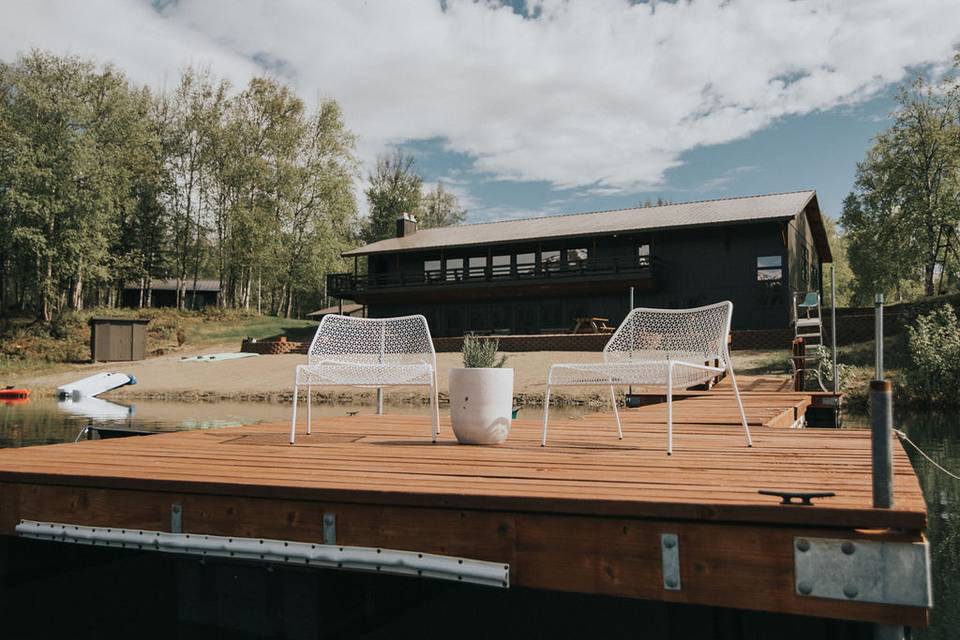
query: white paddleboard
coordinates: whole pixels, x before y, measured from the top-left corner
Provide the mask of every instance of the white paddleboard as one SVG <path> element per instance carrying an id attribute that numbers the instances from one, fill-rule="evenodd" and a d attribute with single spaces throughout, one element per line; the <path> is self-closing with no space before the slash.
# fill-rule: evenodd
<path id="1" fill-rule="evenodd" d="M 75 399 L 86 397 L 92 397 L 121 386 L 136 384 L 136 379 L 131 375 L 113 372 L 97 374 L 57 388 L 58 397 L 71 397 Z"/>

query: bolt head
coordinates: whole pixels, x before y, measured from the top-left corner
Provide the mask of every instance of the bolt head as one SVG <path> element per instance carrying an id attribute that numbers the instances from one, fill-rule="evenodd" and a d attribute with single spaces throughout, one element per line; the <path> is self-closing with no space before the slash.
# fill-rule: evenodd
<path id="1" fill-rule="evenodd" d="M 810 595 L 813 589 L 813 585 L 808 581 L 800 581 L 797 585 L 798 592 L 804 595 Z"/>
<path id="2" fill-rule="evenodd" d="M 662 542 L 663 546 L 668 549 L 672 548 L 676 546 L 677 540 L 673 537 L 665 537 Z"/>
<path id="3" fill-rule="evenodd" d="M 855 548 L 856 548 L 854 543 L 850 541 L 846 541 L 842 543 L 841 548 L 842 552 L 847 555 L 851 555 L 855 552 Z"/>
<path id="4" fill-rule="evenodd" d="M 665 584 L 669 587 L 673 588 L 677 586 L 677 579 L 673 577 L 669 577 L 665 579 Z"/>
<path id="5" fill-rule="evenodd" d="M 843 587 L 843 592 L 846 597 L 851 599 L 855 598 L 858 594 L 858 590 L 856 586 L 852 585 L 847 585 Z"/>
<path id="6" fill-rule="evenodd" d="M 797 540 L 796 545 L 797 549 L 802 552 L 807 552 L 810 548 L 810 542 L 807 540 L 802 538 Z"/>

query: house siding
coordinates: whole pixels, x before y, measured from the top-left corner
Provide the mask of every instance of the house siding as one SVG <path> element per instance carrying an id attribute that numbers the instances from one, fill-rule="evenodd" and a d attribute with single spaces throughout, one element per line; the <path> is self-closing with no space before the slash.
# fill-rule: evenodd
<path id="1" fill-rule="evenodd" d="M 733 328 L 738 329 L 781 329 L 789 325 L 791 309 L 789 293 L 794 287 L 797 266 L 795 227 L 813 244 L 805 219 L 802 225 L 774 221 L 658 231 L 644 234 L 622 234 L 534 243 L 507 243 L 461 250 L 454 248 L 438 251 L 369 255 L 368 270 L 375 273 L 389 273 L 399 269 L 410 274 L 423 270 L 423 261 L 508 253 L 534 253 L 578 247 L 587 247 L 591 259 L 633 259 L 640 244 L 649 244 L 656 262 L 655 287 L 651 291 L 638 279 L 635 306 L 686 308 L 730 299 L 734 304 Z M 425 314 L 435 336 L 459 336 L 466 332 L 489 333 L 553 333 L 573 330 L 575 317 L 595 316 L 608 318 L 612 324 L 620 323 L 629 310 L 629 280 L 617 292 L 591 295 L 538 295 L 534 292 L 521 297 L 445 302 L 430 292 L 410 296 L 402 302 L 383 303 L 369 302 L 370 317 Z M 771 303 L 770 297 L 758 295 L 757 258 L 761 256 L 781 256 L 784 289 L 777 302 Z M 486 294 L 496 296 L 497 282 L 490 282 Z"/>

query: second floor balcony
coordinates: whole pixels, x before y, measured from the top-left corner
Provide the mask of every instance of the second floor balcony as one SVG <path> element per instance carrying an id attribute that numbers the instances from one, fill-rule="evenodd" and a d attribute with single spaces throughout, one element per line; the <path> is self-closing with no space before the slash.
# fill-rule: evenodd
<path id="1" fill-rule="evenodd" d="M 629 286 L 650 290 L 655 288 L 657 267 L 657 260 L 649 255 L 620 258 L 599 258 L 566 263 L 516 264 L 451 267 L 410 271 L 403 270 L 362 274 L 350 273 L 328 274 L 327 281 L 329 295 L 364 302 L 414 300 L 408 296 L 417 293 L 428 293 L 433 301 L 463 299 L 519 297 L 534 293 L 555 295 L 572 294 L 582 295 L 591 293 L 622 289 Z"/>

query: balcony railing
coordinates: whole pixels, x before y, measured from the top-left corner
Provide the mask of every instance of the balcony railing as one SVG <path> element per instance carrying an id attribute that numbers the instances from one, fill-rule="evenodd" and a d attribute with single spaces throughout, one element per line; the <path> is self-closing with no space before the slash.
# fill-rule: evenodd
<path id="1" fill-rule="evenodd" d="M 362 274 L 341 273 L 328 275 L 328 290 L 334 296 L 347 297 L 370 290 L 403 287 L 440 287 L 491 282 L 564 279 L 568 278 L 587 279 L 591 277 L 634 273 L 652 276 L 656 266 L 656 260 L 647 255 L 634 258 L 618 258 L 596 259 L 567 263 L 524 264 L 472 267 Z"/>

